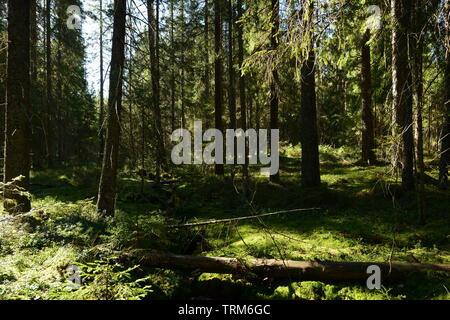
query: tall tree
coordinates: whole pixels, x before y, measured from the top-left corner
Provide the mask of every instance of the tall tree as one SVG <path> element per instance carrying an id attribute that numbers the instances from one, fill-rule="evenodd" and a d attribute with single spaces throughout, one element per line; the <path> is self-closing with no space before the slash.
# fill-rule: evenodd
<path id="1" fill-rule="evenodd" d="M 37 60 L 37 46 L 38 36 L 37 13 L 37 0 L 31 0 L 30 9 L 30 62 L 31 84 L 32 88 L 37 85 L 37 69 L 38 65 Z"/>
<path id="2" fill-rule="evenodd" d="M 372 87 L 371 64 L 371 49 L 368 43 L 371 34 L 369 29 L 367 29 L 362 38 L 361 57 L 361 85 L 362 107 L 362 120 L 363 124 L 362 135 L 362 162 L 372 165 L 376 162 L 376 158 L 374 150 L 375 148 L 374 123 L 374 117 L 372 107 Z"/>
<path id="3" fill-rule="evenodd" d="M 63 94 L 63 81 L 62 72 L 63 68 L 62 59 L 62 51 L 65 40 L 65 14 L 66 4 L 64 0 L 60 0 L 55 3 L 56 19 L 55 27 L 56 39 L 56 50 L 55 73 L 56 77 L 55 96 L 55 122 L 54 129 L 56 133 L 54 137 L 56 141 L 55 146 L 58 163 L 61 163 L 63 158 L 63 143 L 62 130 L 63 122 L 62 124 Z"/>
<path id="4" fill-rule="evenodd" d="M 175 97 L 176 93 L 175 74 L 175 63 L 176 65 L 175 53 L 174 42 L 175 44 L 174 33 L 174 1 L 171 1 L 170 4 L 170 33 L 170 68 L 171 72 L 170 79 L 170 84 L 171 106 L 170 108 L 171 112 L 171 131 L 173 132 L 176 126 L 175 123 L 176 119 L 175 112 Z"/>
<path id="5" fill-rule="evenodd" d="M 233 26 L 235 22 L 234 13 L 233 0 L 228 0 L 228 106 L 230 122 L 230 128 L 235 130 L 237 127 L 236 100 L 235 74 L 234 65 L 234 49 Z M 234 139 L 234 145 L 233 156 L 235 160 L 237 155 L 237 150 L 236 139 L 232 138 Z M 234 177 L 235 172 L 233 167 L 231 170 L 232 177 Z"/>
<path id="6" fill-rule="evenodd" d="M 38 31 L 37 0 L 31 0 L 30 9 L 30 118 L 33 118 L 34 115 L 40 113 L 41 109 L 38 105 L 39 98 L 38 91 L 39 93 L 38 72 Z M 40 168 L 43 156 L 43 146 L 41 132 L 36 124 L 36 123 L 31 122 L 32 142 L 31 146 L 33 155 L 32 160 L 33 168 Z"/>
<path id="7" fill-rule="evenodd" d="M 223 81 L 222 76 L 223 72 L 222 43 L 222 36 L 223 32 L 222 27 L 222 16 L 223 0 L 214 0 L 214 26 L 215 60 L 215 128 L 223 133 Z M 216 175 L 224 175 L 224 165 L 216 163 L 215 166 L 215 171 Z M 216 161 L 219 160 L 216 154 Z M 218 142 L 217 140 L 216 145 L 217 147 Z"/>
<path id="8" fill-rule="evenodd" d="M 54 138 L 53 131 L 53 114 L 54 110 L 52 71 L 53 67 L 52 58 L 52 50 L 51 37 L 52 33 L 51 12 L 51 7 L 52 3 L 51 0 L 46 0 L 45 24 L 46 28 L 46 103 L 45 126 L 45 139 L 47 158 L 47 165 L 50 166 L 53 164 L 53 155 L 54 151 L 53 142 Z"/>
<path id="9" fill-rule="evenodd" d="M 279 78 L 276 64 L 274 59 L 271 72 L 270 87 L 270 130 L 279 129 L 279 121 L 278 116 L 279 110 L 279 90 L 278 88 Z M 279 34 L 280 20 L 279 15 L 280 5 L 279 0 L 271 0 L 271 10 L 270 21 L 271 31 L 270 35 L 271 45 L 271 50 L 276 54 L 279 44 Z M 274 182 L 279 182 L 279 171 L 275 174 L 270 176 L 270 180 Z M 271 153 L 274 146 L 270 145 Z"/>
<path id="10" fill-rule="evenodd" d="M 450 162 L 450 1 L 446 0 L 445 4 L 444 17 L 446 33 L 445 38 L 446 56 L 445 73 L 445 98 L 444 111 L 445 115 L 444 122 L 441 139 L 440 174 L 439 172 L 440 187 L 445 190 L 448 186 L 448 166 Z"/>
<path id="11" fill-rule="evenodd" d="M 234 61 L 234 57 L 233 30 L 233 26 L 235 22 L 234 15 L 233 0 L 228 0 L 228 73 L 229 77 L 228 90 L 228 102 L 230 121 L 230 128 L 236 129 L 237 125 L 236 108 L 236 99 L 235 78 Z"/>
<path id="12" fill-rule="evenodd" d="M 185 4 L 184 0 L 181 0 L 180 16 L 181 22 L 181 59 L 180 57 L 181 63 L 181 98 L 180 96 L 181 102 L 181 128 L 186 128 L 186 122 L 185 101 L 185 67 L 186 69 L 185 62 L 185 47 L 186 43 L 185 38 L 186 27 L 185 20 Z"/>
<path id="13" fill-rule="evenodd" d="M 152 103 L 154 119 L 154 129 L 156 133 L 156 178 L 158 182 L 160 179 L 161 171 L 164 164 L 165 158 L 163 130 L 162 125 L 160 103 L 160 81 L 159 58 L 159 0 L 156 0 L 156 15 L 155 17 L 154 4 L 155 0 L 147 0 L 147 10 L 149 26 L 149 46 L 151 62 L 150 68 L 152 87 Z"/>
<path id="14" fill-rule="evenodd" d="M 209 34 L 210 24 L 209 20 L 210 12 L 209 1 L 205 0 L 204 9 L 204 47 L 205 51 L 204 62 L 204 91 L 203 96 L 205 111 L 205 116 L 207 123 L 209 117 L 208 112 L 208 108 L 210 100 L 210 91 L 211 93 L 210 84 L 210 50 L 209 52 L 210 45 Z"/>
<path id="15" fill-rule="evenodd" d="M 425 28 L 423 7 L 420 0 L 414 0 L 414 11 L 413 15 L 414 19 L 414 34 L 413 39 L 414 61 L 414 90 L 416 107 L 415 110 L 415 120 L 416 142 L 415 156 L 417 172 L 417 192 L 419 219 L 421 224 L 425 224 L 425 212 L 424 189 L 424 178 L 425 171 L 423 147 L 423 120 L 422 116 L 424 83 L 423 74 L 423 59 L 425 34 L 424 29 Z"/>
<path id="16" fill-rule="evenodd" d="M 238 25 L 238 62 L 240 70 L 239 77 L 239 89 L 240 115 L 241 127 L 245 132 L 247 129 L 247 113 L 246 90 L 246 79 L 242 69 L 243 67 L 244 57 L 243 25 L 241 21 Z M 244 155 L 245 163 L 243 167 L 243 174 L 246 179 L 248 179 L 248 147 L 246 142 L 245 149 L 245 153 Z M 243 5 L 242 0 L 238 0 L 237 5 L 238 15 L 237 20 L 240 21 L 243 16 Z M 247 186 L 247 184 L 244 185 Z"/>
<path id="17" fill-rule="evenodd" d="M 97 206 L 97 210 L 101 213 L 110 216 L 114 216 L 115 207 L 117 176 L 119 148 L 121 128 L 121 122 L 120 118 L 122 109 L 122 94 L 123 74 L 125 50 L 126 3 L 126 0 L 114 0 L 114 14 L 112 48 L 109 86 L 106 137 L 104 154 L 102 166 L 102 171 L 99 186 Z"/>
<path id="18" fill-rule="evenodd" d="M 7 54 L 6 50 L 1 50 L 0 53 L 0 101 L 0 105 L 6 105 L 6 64 Z M 5 0 L 0 3 L 0 36 L 1 34 L 0 43 L 3 49 L 7 46 L 7 38 L 5 35 L 7 31 L 7 4 Z M 5 128 L 5 111 L 4 108 L 0 114 L 0 132 L 2 133 L 0 136 L 0 155 L 3 159 L 4 155 L 4 142 L 5 134 L 4 136 Z"/>
<path id="19" fill-rule="evenodd" d="M 99 33 L 100 63 L 100 88 L 99 97 L 100 101 L 99 120 L 99 161 L 102 161 L 103 157 L 104 145 L 105 141 L 104 140 L 104 115 L 105 111 L 104 96 L 104 59 L 103 36 L 104 29 L 103 12 L 103 0 L 100 0 L 99 7 Z"/>
<path id="20" fill-rule="evenodd" d="M 129 147 L 129 152 L 130 164 L 132 168 L 136 168 L 137 158 L 137 151 L 135 138 L 134 134 L 135 124 L 135 120 L 133 116 L 134 103 L 132 95 L 133 92 L 132 87 L 133 82 L 134 84 L 134 79 L 133 75 L 134 71 L 134 57 L 135 53 L 133 49 L 135 46 L 134 36 L 130 34 L 127 40 L 130 44 L 127 51 L 128 63 L 127 87 L 128 105 L 128 121 L 129 119 L 128 128 L 128 133 L 130 146 Z M 132 30 L 133 24 L 133 19 L 129 14 L 127 23 L 129 30 Z"/>
<path id="21" fill-rule="evenodd" d="M 27 191 L 29 183 L 30 159 L 30 127 L 28 116 L 30 105 L 30 0 L 8 0 L 8 45 L 6 89 L 7 87 L 6 108 L 5 143 L 4 178 L 4 182 L 7 183 L 20 176 L 25 177 L 14 183 L 19 187 Z M 30 198 L 19 193 L 13 188 L 5 187 L 4 194 L 5 199 L 4 204 L 5 210 L 12 213 L 21 212 L 27 212 L 31 209 Z"/>
<path id="22" fill-rule="evenodd" d="M 315 71 L 315 59 L 313 26 L 314 10 L 314 0 L 303 0 L 303 13 L 302 22 L 306 31 L 305 40 L 307 43 L 307 56 L 302 58 L 301 73 L 301 99 L 300 122 L 302 152 L 301 150 L 302 162 L 301 172 L 302 180 L 302 185 L 308 187 L 312 187 L 320 185 L 319 139 L 318 135 L 317 116 L 316 90 Z"/>
<path id="23" fill-rule="evenodd" d="M 412 116 L 412 107 L 413 101 L 412 88 L 412 71 L 410 63 L 410 53 L 404 48 L 408 48 L 410 43 L 409 36 L 411 22 L 412 4 L 409 0 L 391 0 L 391 6 L 393 23 L 392 42 L 392 71 L 393 93 L 393 136 L 397 139 L 401 141 L 401 146 L 395 146 L 393 163 L 394 167 L 398 167 L 400 161 L 402 176 L 402 185 L 405 190 L 410 190 L 414 189 L 413 163 L 414 153 L 413 121 Z"/>

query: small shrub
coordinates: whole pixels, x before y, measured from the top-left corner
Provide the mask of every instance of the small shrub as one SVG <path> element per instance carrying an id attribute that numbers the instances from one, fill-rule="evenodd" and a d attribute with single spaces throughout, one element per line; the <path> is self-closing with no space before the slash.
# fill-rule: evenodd
<path id="1" fill-rule="evenodd" d="M 150 286 L 145 284 L 149 278 L 133 279 L 132 272 L 138 268 L 138 266 L 134 266 L 130 268 L 125 268 L 121 265 L 117 263 L 112 263 L 109 261 L 96 261 L 91 263 L 79 264 L 80 268 L 80 274 L 83 280 L 86 284 L 74 294 L 75 298 L 84 299 L 111 300 L 140 300 L 152 291 Z"/>

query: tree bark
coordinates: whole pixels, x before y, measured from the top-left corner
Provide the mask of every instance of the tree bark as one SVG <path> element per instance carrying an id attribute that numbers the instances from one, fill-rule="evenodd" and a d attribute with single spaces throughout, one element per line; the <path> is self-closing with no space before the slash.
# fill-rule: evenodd
<path id="1" fill-rule="evenodd" d="M 361 78 L 362 112 L 362 120 L 363 124 L 362 133 L 362 162 L 372 165 L 376 163 L 376 158 L 374 150 L 375 148 L 374 123 L 374 117 L 372 109 L 372 88 L 371 65 L 371 51 L 370 47 L 367 43 L 370 39 L 370 30 L 367 29 L 362 39 L 361 60 Z"/>
<path id="2" fill-rule="evenodd" d="M 154 119 L 153 127 L 156 133 L 156 180 L 160 181 L 161 171 L 164 166 L 165 158 L 163 130 L 162 125 L 160 103 L 160 82 L 159 59 L 159 0 L 156 0 L 156 15 L 155 17 L 154 4 L 155 0 L 147 0 L 147 8 L 149 27 L 149 46 L 151 62 L 150 68 L 152 85 L 152 103 Z"/>
<path id="3" fill-rule="evenodd" d="M 233 28 L 233 24 L 235 23 L 234 16 L 233 0 L 228 0 L 228 81 L 228 106 L 230 121 L 230 128 L 236 130 L 237 128 L 236 95 L 235 81 L 234 58 Z M 237 153 L 236 139 L 234 138 L 234 144 L 233 156 L 236 162 Z M 231 169 L 231 175 L 233 179 L 235 174 L 235 169 L 234 164 Z"/>
<path id="4" fill-rule="evenodd" d="M 320 177 L 319 146 L 317 119 L 316 91 L 315 72 L 315 57 L 312 26 L 308 26 L 309 30 L 308 56 L 303 60 L 301 68 L 301 108 L 300 113 L 301 127 L 302 162 L 301 167 L 302 185 L 306 187 L 312 187 L 319 186 L 321 182 Z M 310 24 L 314 16 L 314 0 L 305 0 L 304 5 L 309 5 L 309 17 L 303 17 L 309 21 L 304 24 Z"/>
<path id="5" fill-rule="evenodd" d="M 33 88 L 37 83 L 37 69 L 38 65 L 37 60 L 37 43 L 38 39 L 37 12 L 37 0 L 31 0 L 30 9 L 30 64 L 31 84 Z"/>
<path id="6" fill-rule="evenodd" d="M 176 128 L 175 101 L 176 90 L 175 77 L 175 67 L 176 61 L 175 57 L 174 38 L 174 1 L 170 1 L 170 38 L 171 48 L 170 53 L 171 63 L 170 61 L 171 67 L 170 65 L 171 72 L 170 83 L 171 105 L 170 109 L 171 111 L 171 131 L 173 132 Z"/>
<path id="7" fill-rule="evenodd" d="M 441 154 L 440 161 L 439 184 L 441 189 L 447 189 L 448 185 L 448 166 L 450 162 L 450 1 L 446 0 L 445 7 L 445 14 L 446 36 L 445 40 L 446 48 L 446 58 L 445 81 L 445 94 L 444 111 L 445 115 L 444 120 L 444 124 L 441 137 Z"/>
<path id="8" fill-rule="evenodd" d="M 245 132 L 247 129 L 247 113 L 246 90 L 246 80 L 245 76 L 242 71 L 244 58 L 243 28 L 242 23 L 239 23 L 238 28 L 238 62 L 240 70 L 239 75 L 239 95 L 241 123 L 241 127 Z M 243 166 L 243 175 L 246 180 L 244 184 L 246 195 L 248 190 L 248 177 L 249 179 L 248 170 L 248 145 L 246 142 L 245 149 L 245 156 L 244 154 L 245 163 Z M 237 5 L 238 15 L 237 20 L 240 21 L 243 15 L 243 7 L 242 0 L 238 0 Z"/>
<path id="9" fill-rule="evenodd" d="M 123 78 L 125 39 L 126 11 L 126 0 L 114 0 L 114 16 L 113 33 L 111 63 L 107 119 L 106 138 L 102 168 L 102 172 L 100 180 L 97 205 L 97 210 L 102 214 L 110 216 L 114 216 L 115 207 L 118 161 L 121 128 L 120 127 L 120 120 L 122 105 L 122 86 Z"/>
<path id="10" fill-rule="evenodd" d="M 419 218 L 419 224 L 425 224 L 426 220 L 424 192 L 424 181 L 425 169 L 423 149 L 423 120 L 422 116 L 424 83 L 423 78 L 423 57 L 425 32 L 423 30 L 425 23 L 420 0 L 414 0 L 414 15 L 415 35 L 413 39 L 414 43 L 414 77 L 416 104 L 416 115 L 415 120 L 416 124 L 415 128 L 416 132 L 416 152 L 415 156 L 417 167 L 417 195 Z"/>
<path id="11" fill-rule="evenodd" d="M 136 168 L 137 156 L 136 150 L 137 152 L 136 142 L 134 134 L 135 124 L 135 120 L 133 112 L 134 106 L 134 102 L 132 97 L 133 91 L 132 85 L 134 82 L 133 74 L 134 70 L 133 68 L 135 59 L 133 49 L 134 42 L 131 34 L 128 38 L 130 45 L 128 48 L 128 77 L 127 81 L 128 83 L 127 87 L 128 101 L 128 116 L 129 122 L 128 126 L 129 132 L 129 155 L 131 166 L 132 168 Z M 128 20 L 128 24 L 129 28 L 132 28 L 133 21 L 129 15 Z"/>
<path id="12" fill-rule="evenodd" d="M 229 77 L 228 90 L 228 103 L 230 118 L 230 129 L 237 129 L 236 104 L 236 96 L 235 81 L 234 58 L 234 54 L 233 35 L 234 13 L 233 7 L 232 0 L 228 0 L 228 73 Z"/>
<path id="13" fill-rule="evenodd" d="M 410 30 L 412 6 L 409 0 L 392 0 L 391 5 L 393 21 L 394 25 L 392 35 L 392 67 L 393 73 L 392 77 L 393 81 L 393 134 L 394 138 L 399 140 L 394 145 L 393 156 L 393 165 L 396 169 L 401 162 L 402 182 L 402 187 L 406 190 L 414 190 L 414 184 L 413 169 L 414 147 L 412 109 L 412 84 L 412 72 L 410 64 L 410 59 L 409 50 L 405 50 L 410 44 L 408 37 Z M 398 160 L 401 153 L 401 161 Z M 397 144 L 401 142 L 401 147 Z"/>
<path id="14" fill-rule="evenodd" d="M 185 8 L 185 4 L 184 0 L 181 0 L 181 60 L 181 97 L 181 128 L 186 128 L 186 123 L 185 100 L 185 34 L 186 30 L 185 23 L 185 14 L 184 12 Z"/>
<path id="15" fill-rule="evenodd" d="M 4 174 L 4 184 L 22 175 L 24 178 L 15 183 L 16 187 L 22 188 L 26 191 L 29 186 L 30 158 L 30 125 L 28 115 L 30 108 L 30 0 L 8 0 L 8 43 L 6 87 L 7 94 L 6 98 L 5 147 Z M 4 192 L 4 207 L 6 211 L 11 213 L 26 212 L 31 210 L 30 199 L 26 196 L 18 194 L 11 188 L 5 187 Z"/>
<path id="16" fill-rule="evenodd" d="M 0 157 L 4 159 L 5 125 L 5 108 L 0 114 L 0 133 L 1 131 L 0 140 Z M 3 2 L 0 5 L 0 32 L 4 35 L 7 31 L 7 4 Z M 0 105 L 6 105 L 6 77 L 0 77 Z M 7 54 L 6 50 L 0 50 L 0 73 L 6 75 L 6 66 Z M 3 38 L 0 42 L 3 47 L 7 45 L 7 39 Z"/>
<path id="17" fill-rule="evenodd" d="M 345 282 L 352 282 L 365 283 L 370 275 L 366 272 L 369 266 L 375 265 L 380 268 L 382 283 L 404 280 L 413 273 L 424 271 L 430 271 L 450 273 L 450 265 L 407 263 L 361 262 L 335 262 L 331 261 L 321 262 L 314 262 L 268 259 L 251 259 L 244 261 L 235 258 L 219 257 L 210 257 L 174 254 L 140 250 L 127 253 L 122 258 L 126 260 L 133 260 L 146 267 L 151 267 L 186 270 L 198 270 L 205 273 L 233 274 L 245 277 L 269 278 L 273 280 L 306 281 Z"/>
<path id="18" fill-rule="evenodd" d="M 271 48 L 274 53 L 274 61 L 272 62 L 271 79 L 269 87 L 270 87 L 270 130 L 279 129 L 279 121 L 278 117 L 279 109 L 279 87 L 278 89 L 279 79 L 275 58 L 278 49 L 279 43 L 279 32 L 280 22 L 279 13 L 280 7 L 279 0 L 272 0 L 271 5 L 271 13 L 270 17 L 271 27 Z M 278 171 L 275 175 L 271 175 L 269 179 L 273 182 L 279 182 L 280 178 Z M 271 138 L 269 141 L 270 147 L 270 152 L 272 152 Z"/>
<path id="19" fill-rule="evenodd" d="M 47 164 L 49 167 L 53 165 L 54 144 L 53 141 L 53 111 L 54 106 L 53 95 L 52 67 L 53 67 L 52 61 L 51 38 L 52 31 L 51 20 L 51 0 L 46 0 L 46 18 L 45 16 L 46 26 L 46 104 L 45 127 L 45 136 L 47 159 Z"/>
<path id="20" fill-rule="evenodd" d="M 103 0 L 100 0 L 100 5 L 99 9 L 100 13 L 100 31 L 99 29 L 100 35 L 99 39 L 100 55 L 100 90 L 99 94 L 100 98 L 99 124 L 99 161 L 101 162 L 103 158 L 104 146 L 105 142 L 104 117 L 105 110 L 104 95 L 104 67 L 103 44 Z"/>
<path id="21" fill-rule="evenodd" d="M 37 106 L 37 102 L 39 98 L 38 93 L 38 56 L 37 52 L 38 44 L 38 32 L 37 9 L 37 0 L 31 0 L 30 9 L 30 118 L 41 113 Z M 31 132 L 32 142 L 31 146 L 32 158 L 32 168 L 40 168 L 43 155 L 44 155 L 44 147 L 43 138 L 39 126 L 31 122 Z"/>
<path id="22" fill-rule="evenodd" d="M 222 14 L 223 0 L 214 0 L 214 7 L 215 49 L 215 128 L 223 133 L 223 89 L 222 76 L 223 72 L 222 43 Z M 216 163 L 215 166 L 215 175 L 224 175 L 224 165 Z M 218 159 L 216 154 L 216 162 L 220 160 L 223 164 L 223 159 Z M 216 146 L 218 143 L 216 141 Z"/>
<path id="23" fill-rule="evenodd" d="M 63 29 L 66 26 L 64 25 L 65 19 L 65 5 L 64 1 L 60 0 L 55 4 L 56 18 L 55 31 L 56 29 L 56 59 L 55 64 L 56 66 L 55 71 L 56 77 L 55 112 L 55 123 L 54 130 L 56 131 L 55 140 L 55 158 L 57 159 L 58 163 L 62 163 L 63 159 L 63 141 L 64 139 L 62 135 L 62 111 L 63 103 L 62 99 L 63 95 L 62 69 L 63 71 L 62 60 L 62 50 L 64 38 Z"/>
<path id="24" fill-rule="evenodd" d="M 209 127 L 209 107 L 211 91 L 210 84 L 210 54 L 209 47 L 210 49 L 209 34 L 210 25 L 209 20 L 210 10 L 209 1 L 205 0 L 204 9 L 204 44 L 205 48 L 204 67 L 204 91 L 203 95 L 205 115 L 204 116 L 206 120 L 206 127 Z"/>

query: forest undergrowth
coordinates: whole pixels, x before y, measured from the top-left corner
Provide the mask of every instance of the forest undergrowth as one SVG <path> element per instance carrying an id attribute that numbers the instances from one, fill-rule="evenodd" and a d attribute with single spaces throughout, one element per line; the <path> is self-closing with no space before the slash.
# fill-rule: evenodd
<path id="1" fill-rule="evenodd" d="M 427 224 L 419 225 L 415 194 L 403 193 L 388 165 L 359 166 L 352 149 L 321 147 L 322 186 L 317 188 L 300 188 L 298 148 L 285 146 L 281 160 L 281 184 L 270 183 L 266 177 L 257 176 L 257 167 L 249 186 L 245 189 L 239 169 L 223 178 L 215 177 L 207 167 L 179 167 L 166 176 L 174 183 L 159 185 L 149 180 L 142 186 L 140 178 L 130 172 L 121 172 L 116 217 L 106 219 L 98 216 L 95 203 L 99 170 L 92 167 L 69 167 L 31 173 L 31 191 L 33 208 L 32 213 L 16 216 L 0 213 L 0 299 L 299 299 L 450 299 L 450 279 L 438 273 L 419 274 L 402 282 L 382 286 L 382 290 L 368 290 L 364 284 L 345 283 L 299 282 L 274 282 L 270 279 L 255 279 L 244 277 L 150 268 L 120 260 L 120 252 L 136 249 L 149 249 L 184 254 L 231 257 L 245 260 L 252 257 L 315 261 L 363 261 L 386 262 L 450 263 L 449 192 L 437 189 L 438 164 L 430 155 L 426 160 L 427 178 L 424 194 L 426 204 Z M 183 229 L 170 229 L 170 225 L 252 215 L 297 208 L 319 208 L 314 210 L 230 223 Z M 74 265 L 80 273 L 82 281 L 81 287 L 74 287 L 69 280 Z"/>

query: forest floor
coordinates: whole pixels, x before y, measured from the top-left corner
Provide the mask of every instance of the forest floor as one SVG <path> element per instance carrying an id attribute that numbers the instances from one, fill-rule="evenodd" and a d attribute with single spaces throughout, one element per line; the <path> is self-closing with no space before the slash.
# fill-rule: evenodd
<path id="1" fill-rule="evenodd" d="M 330 284 L 312 281 L 275 283 L 268 279 L 254 281 L 225 275 L 155 269 L 117 263 L 117 252 L 137 248 L 165 250 L 176 253 L 245 258 L 258 257 L 299 260 L 368 261 L 384 261 L 434 263 L 450 263 L 450 191 L 440 191 L 433 182 L 437 175 L 437 162 L 429 157 L 426 164 L 429 180 L 425 187 L 427 225 L 419 225 L 415 194 L 403 194 L 391 173 L 388 165 L 372 166 L 358 166 L 353 150 L 321 147 L 322 187 L 310 189 L 300 187 L 298 148 L 285 147 L 281 161 L 281 184 L 270 183 L 255 170 L 248 197 L 243 196 L 243 186 L 238 172 L 235 179 L 214 177 L 206 167 L 178 167 L 170 178 L 180 182 L 160 187 L 146 181 L 142 195 L 140 179 L 124 173 L 120 175 L 120 192 L 117 202 L 118 211 L 114 219 L 100 219 L 94 210 L 98 168 L 74 167 L 32 173 L 32 214 L 16 219 L 0 212 L 0 299 L 277 299 L 450 299 L 450 279 L 445 275 L 434 273 L 420 274 L 393 285 L 383 285 L 382 290 L 369 290 L 363 285 L 348 283 Z M 313 207 L 321 209 L 273 216 L 258 220 L 247 220 L 231 224 L 217 224 L 193 229 L 179 230 L 167 229 L 166 225 L 236 217 L 282 210 Z M 75 264 L 81 272 L 83 284 L 79 290 L 69 284 L 67 268 Z"/>

